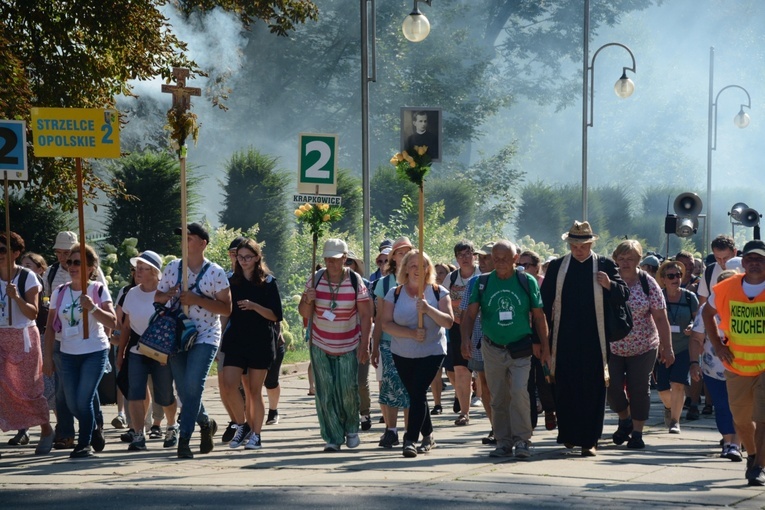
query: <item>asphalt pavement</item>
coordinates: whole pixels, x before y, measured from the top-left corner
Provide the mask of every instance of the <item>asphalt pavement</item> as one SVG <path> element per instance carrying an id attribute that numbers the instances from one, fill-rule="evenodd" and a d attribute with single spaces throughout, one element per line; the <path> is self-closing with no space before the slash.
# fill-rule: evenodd
<path id="1" fill-rule="evenodd" d="M 304 364 L 284 367 L 279 424 L 263 427 L 261 451 L 233 450 L 219 440 L 228 421 L 214 379 L 209 381 L 203 402 L 219 425 L 214 451 L 206 455 L 198 454 L 199 433 L 192 438 L 194 460 L 178 460 L 173 449 L 162 449 L 162 440 L 148 440 L 146 452 L 129 452 L 109 423 L 116 413 L 115 406 L 104 406 L 107 448 L 92 459 L 69 460 L 69 449 L 44 456 L 33 455 L 39 429 L 33 430 L 31 445 L 16 447 L 4 445 L 12 433 L 0 436 L 0 508 L 149 508 L 345 508 L 352 509 L 415 508 L 695 508 L 708 507 L 765 508 L 765 488 L 746 486 L 743 464 L 719 458 L 719 438 L 713 416 L 703 415 L 699 421 L 681 422 L 681 435 L 669 434 L 664 427 L 661 403 L 654 391 L 651 415 L 644 433 L 645 450 L 631 450 L 612 444 L 610 437 L 616 427 L 616 415 L 607 411 L 604 434 L 596 457 L 581 457 L 577 449 L 571 451 L 556 443 L 556 431 L 545 431 L 543 415 L 532 439 L 532 457 L 527 460 L 489 458 L 492 448 L 481 443 L 490 428 L 482 407 L 471 407 L 471 424 L 459 428 L 453 423 L 457 415 L 451 413 L 452 387 L 444 393 L 444 414 L 433 417 L 437 449 L 413 459 L 403 458 L 400 447 L 389 450 L 377 446 L 384 427 L 378 423 L 379 411 L 373 413 L 373 429 L 361 433 L 361 447 L 325 454 L 315 414 L 314 398 L 308 395 Z M 373 403 L 378 397 L 372 370 Z"/>

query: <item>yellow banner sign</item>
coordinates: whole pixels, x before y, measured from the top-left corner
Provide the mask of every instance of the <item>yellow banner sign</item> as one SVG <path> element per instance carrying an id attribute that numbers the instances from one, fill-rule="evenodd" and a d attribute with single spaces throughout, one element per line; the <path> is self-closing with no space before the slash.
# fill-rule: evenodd
<path id="1" fill-rule="evenodd" d="M 118 114 L 116 110 L 104 109 L 50 108 L 32 108 L 32 126 L 35 157 L 120 158 L 119 129 Z"/>

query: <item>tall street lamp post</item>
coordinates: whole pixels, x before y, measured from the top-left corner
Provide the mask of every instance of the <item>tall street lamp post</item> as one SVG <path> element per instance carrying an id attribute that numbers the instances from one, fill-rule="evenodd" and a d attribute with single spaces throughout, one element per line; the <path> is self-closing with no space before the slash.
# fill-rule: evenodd
<path id="1" fill-rule="evenodd" d="M 615 93 L 621 98 L 628 98 L 634 91 L 634 83 L 626 75 L 627 70 L 636 72 L 635 58 L 631 50 L 626 46 L 620 43 L 609 43 L 602 46 L 594 53 L 591 64 L 589 58 L 590 0 L 585 0 L 584 15 L 583 60 L 583 82 L 582 147 L 582 221 L 587 220 L 588 204 L 588 187 L 587 183 L 588 165 L 588 135 L 587 128 L 593 126 L 594 73 L 595 60 L 599 52 L 610 46 L 618 46 L 624 48 L 629 54 L 632 59 L 632 67 L 623 67 L 623 72 L 621 77 L 614 86 Z"/>
<path id="2" fill-rule="evenodd" d="M 707 192 L 706 196 L 707 208 L 707 220 L 705 224 L 704 249 L 708 251 L 712 237 L 711 233 L 712 213 L 712 151 L 716 150 L 717 134 L 717 123 L 718 117 L 717 113 L 718 99 L 721 93 L 727 89 L 734 88 L 742 90 L 747 95 L 747 104 L 741 104 L 739 113 L 733 119 L 734 125 L 742 129 L 747 127 L 750 122 L 750 118 L 748 114 L 744 112 L 744 107 L 751 110 L 751 99 L 747 90 L 738 85 L 729 85 L 721 89 L 715 97 L 714 92 L 714 48 L 710 46 L 709 98 L 708 111 L 708 136 L 707 159 Z"/>
<path id="3" fill-rule="evenodd" d="M 370 251 L 371 247 L 370 236 L 371 208 L 370 163 L 369 132 L 369 82 L 376 82 L 376 49 L 375 45 L 376 33 L 376 27 L 375 0 L 360 0 L 361 26 L 361 86 L 362 108 L 362 185 L 363 207 L 363 256 L 365 267 L 371 270 L 371 264 Z M 370 55 L 372 61 L 370 74 Z"/>

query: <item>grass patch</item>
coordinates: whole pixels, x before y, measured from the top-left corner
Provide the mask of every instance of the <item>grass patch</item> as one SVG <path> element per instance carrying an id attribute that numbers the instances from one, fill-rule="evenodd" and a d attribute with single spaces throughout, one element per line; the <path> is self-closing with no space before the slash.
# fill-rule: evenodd
<path id="1" fill-rule="evenodd" d="M 283 362 L 284 365 L 297 363 L 306 362 L 310 360 L 310 354 L 308 349 L 297 349 L 299 350 L 287 351 L 286 350 Z"/>

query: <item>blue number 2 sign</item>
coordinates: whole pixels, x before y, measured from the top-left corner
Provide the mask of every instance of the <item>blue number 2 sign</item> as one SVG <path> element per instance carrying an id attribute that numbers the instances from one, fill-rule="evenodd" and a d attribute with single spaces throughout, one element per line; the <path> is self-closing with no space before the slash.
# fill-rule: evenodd
<path id="1" fill-rule="evenodd" d="M 26 180 L 27 176 L 27 162 L 26 123 L 23 121 L 0 120 L 0 172 L 5 172 L 9 180 Z"/>

